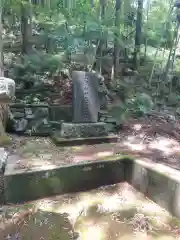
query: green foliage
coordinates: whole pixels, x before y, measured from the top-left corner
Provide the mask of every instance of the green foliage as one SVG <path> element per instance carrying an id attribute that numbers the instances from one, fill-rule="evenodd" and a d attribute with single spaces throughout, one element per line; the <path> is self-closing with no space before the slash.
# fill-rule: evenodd
<path id="1" fill-rule="evenodd" d="M 35 83 L 37 83 L 44 80 L 49 76 L 50 77 L 51 76 L 61 69 L 63 66 L 60 56 L 55 55 L 53 56 L 49 54 L 37 53 L 36 54 L 28 55 L 24 55 L 21 59 L 21 63 L 17 63 L 20 61 L 18 60 L 12 64 L 11 75 L 10 77 L 14 78 L 17 82 L 32 81 Z"/>
<path id="2" fill-rule="evenodd" d="M 117 123 L 120 124 L 127 120 L 130 117 L 139 117 L 144 115 L 150 111 L 152 110 L 154 104 L 150 96 L 144 93 L 140 93 L 138 94 L 130 97 L 126 99 L 124 103 L 120 103 L 115 106 L 112 107 L 109 111 L 110 115 L 112 115 L 114 119 L 115 118 Z"/>
<path id="3" fill-rule="evenodd" d="M 105 11 L 103 18 L 101 10 L 102 1 L 97 0 L 92 1 L 86 0 L 78 0 L 74 1 L 68 0 L 62 0 L 32 1 L 32 5 L 26 0 L 6 0 L 3 6 L 4 48 L 6 53 L 13 52 L 15 57 L 11 64 L 6 64 L 9 71 L 9 76 L 16 80 L 17 83 L 22 83 L 31 82 L 34 84 L 47 80 L 52 80 L 52 76 L 59 73 L 61 69 L 67 69 L 77 63 L 85 65 L 91 68 L 96 59 L 107 59 L 112 62 L 113 53 L 101 57 L 97 49 L 101 42 L 105 43 L 102 48 L 113 49 L 114 39 L 119 43 L 121 52 L 125 49 L 127 50 L 127 58 L 133 57 L 129 55 L 134 51 L 134 33 L 136 25 L 137 11 L 137 7 L 134 0 L 121 0 L 120 23 L 118 27 L 114 27 L 115 13 L 115 0 L 106 0 Z M 144 4 L 142 29 L 143 33 L 142 44 L 146 41 L 152 46 L 156 48 L 160 45 L 168 49 L 172 46 L 173 40 L 175 12 L 169 18 L 168 15 L 170 4 L 169 0 L 156 0 L 149 1 Z M 152 104 L 142 103 L 142 96 L 131 97 L 136 94 L 132 91 L 133 87 L 122 86 L 122 79 L 121 84 L 117 94 L 120 95 L 124 105 L 121 105 L 120 115 L 124 116 L 134 112 L 142 114 L 150 110 Z M 26 55 L 21 55 L 22 49 L 22 26 L 23 7 L 27 12 L 27 27 L 30 34 L 23 38 L 32 51 Z M 151 88 L 148 84 L 148 80 L 154 63 L 152 59 L 144 66 L 139 68 L 141 78 L 138 84 Z M 27 102 L 37 101 L 38 96 L 27 96 Z M 121 32 L 117 39 L 115 39 L 115 34 Z M 144 56 L 144 50 L 141 49 L 141 56 Z M 177 71 L 179 68 L 179 62 L 176 66 Z M 155 87 L 158 85 L 155 79 Z M 125 54 L 121 53 L 125 59 Z M 152 58 L 155 53 L 151 53 Z M 165 26 L 163 25 L 168 18 Z M 157 92 L 162 90 L 156 89 Z M 132 99 L 130 100 L 126 102 L 127 99 Z"/>
<path id="4" fill-rule="evenodd" d="M 173 38 L 173 25 L 172 20 L 174 19 L 169 18 L 169 20 L 165 26 L 164 25 L 165 21 L 167 20 L 169 8 L 171 7 L 170 2 L 166 1 L 152 1 L 152 2 L 148 16 L 148 21 L 145 22 L 144 27 L 144 35 L 147 40 L 148 38 L 148 44 L 154 47 L 158 46 L 161 41 L 161 46 L 170 47 L 171 47 Z"/>
<path id="5" fill-rule="evenodd" d="M 135 97 L 129 100 L 128 101 L 129 107 L 131 112 L 136 115 L 139 116 L 141 116 L 147 113 L 151 110 L 152 110 L 153 106 L 153 102 L 150 96 L 144 93 L 138 93 Z"/>

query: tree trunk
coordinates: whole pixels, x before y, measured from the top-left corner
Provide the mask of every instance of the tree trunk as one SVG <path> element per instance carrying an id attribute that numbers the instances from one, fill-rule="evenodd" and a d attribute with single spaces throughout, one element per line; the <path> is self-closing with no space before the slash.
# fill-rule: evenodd
<path id="1" fill-rule="evenodd" d="M 32 36 L 32 17 L 31 4 L 31 0 L 26 0 L 26 4 L 22 4 L 21 7 L 21 25 L 22 43 L 22 54 L 28 54 L 32 52 L 32 45 L 29 40 Z"/>
<path id="2" fill-rule="evenodd" d="M 97 51 L 97 58 L 98 56 L 96 68 L 98 72 L 99 71 L 101 74 L 102 72 L 102 65 L 103 49 L 107 44 L 107 42 L 103 37 L 102 35 L 101 38 L 99 42 L 99 45 Z M 105 17 L 105 10 L 106 0 L 101 0 L 100 3 L 101 21 L 103 21 Z"/>
<path id="3" fill-rule="evenodd" d="M 142 20 L 143 4 L 143 0 L 138 0 L 137 18 L 136 22 L 136 26 L 135 41 L 134 58 L 134 68 L 137 69 L 138 69 L 139 64 L 140 60 L 139 62 L 140 49 L 142 38 Z"/>
<path id="4" fill-rule="evenodd" d="M 93 9 L 94 7 L 94 0 L 90 0 L 90 4 Z"/>
<path id="5" fill-rule="evenodd" d="M 119 63 L 120 48 L 118 40 L 119 40 L 120 34 L 119 30 L 120 26 L 120 16 L 121 4 L 121 0 L 116 0 L 115 11 L 115 24 L 116 30 L 114 38 L 114 49 L 113 60 L 114 74 L 114 78 L 117 78 L 118 77 Z"/>
<path id="6" fill-rule="evenodd" d="M 146 28 L 145 40 L 144 38 L 145 43 L 144 58 L 145 61 L 147 57 L 147 51 L 148 41 L 147 34 L 147 30 Z M 146 20 L 146 24 L 148 24 L 150 9 L 150 0 L 146 1 L 148 2 L 147 5 Z"/>

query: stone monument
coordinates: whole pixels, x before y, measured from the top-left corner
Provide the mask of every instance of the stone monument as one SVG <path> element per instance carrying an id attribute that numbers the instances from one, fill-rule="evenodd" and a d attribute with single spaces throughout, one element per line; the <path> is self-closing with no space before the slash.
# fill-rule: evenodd
<path id="1" fill-rule="evenodd" d="M 73 105 L 73 122 L 76 123 L 94 123 L 98 122 L 98 115 L 100 108 L 100 104 L 98 95 L 99 83 L 99 79 L 97 74 L 92 72 L 78 71 L 74 71 L 72 74 L 72 79 Z"/>
<path id="2" fill-rule="evenodd" d="M 98 122 L 98 120 L 100 109 L 99 88 L 101 80 L 101 76 L 95 72 L 75 71 L 72 74 L 72 81 L 73 103 L 72 105 L 73 109 L 73 123 L 62 123 L 61 133 L 61 137 L 66 138 L 77 138 L 100 137 L 108 135 L 107 126 L 104 122 Z"/>

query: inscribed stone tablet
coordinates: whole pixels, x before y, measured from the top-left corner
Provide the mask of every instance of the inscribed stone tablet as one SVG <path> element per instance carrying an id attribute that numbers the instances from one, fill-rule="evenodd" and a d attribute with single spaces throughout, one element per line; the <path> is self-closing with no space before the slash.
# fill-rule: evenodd
<path id="1" fill-rule="evenodd" d="M 72 73 L 73 93 L 73 122 L 78 123 L 98 122 L 98 113 L 100 109 L 100 107 L 98 93 L 99 80 L 97 74 L 95 73 L 86 72 L 82 71 L 75 71 Z"/>

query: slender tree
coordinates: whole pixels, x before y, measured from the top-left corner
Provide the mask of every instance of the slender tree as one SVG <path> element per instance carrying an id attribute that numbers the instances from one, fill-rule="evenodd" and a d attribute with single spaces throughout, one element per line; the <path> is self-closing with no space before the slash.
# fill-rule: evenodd
<path id="1" fill-rule="evenodd" d="M 114 77 L 116 78 L 118 77 L 119 67 L 119 62 L 120 48 L 119 44 L 120 30 L 120 16 L 121 4 L 122 4 L 121 0 L 116 0 L 115 9 L 115 25 L 116 29 L 114 41 L 114 50 L 113 59 L 114 73 Z"/>
<path id="2" fill-rule="evenodd" d="M 31 0 L 25 0 L 25 2 L 22 2 L 21 7 L 21 25 L 22 43 L 22 54 L 27 54 L 31 52 L 32 50 L 32 45 L 30 40 L 32 39 L 32 17 L 31 4 Z"/>
<path id="3" fill-rule="evenodd" d="M 107 41 L 104 38 L 103 34 L 101 34 L 101 39 L 100 39 L 97 51 L 97 54 L 98 58 L 101 58 L 99 59 L 98 59 L 96 68 L 101 74 L 102 70 L 102 64 L 103 50 L 105 46 L 106 48 L 107 43 L 106 45 Z M 104 21 L 105 17 L 105 12 L 106 0 L 100 0 L 100 17 L 102 22 Z"/>
<path id="4" fill-rule="evenodd" d="M 137 69 L 139 64 L 139 60 L 140 48 L 142 40 L 142 20 L 143 4 L 143 0 L 137 0 L 138 5 L 137 12 L 136 26 L 135 41 L 134 58 L 134 68 Z"/>

